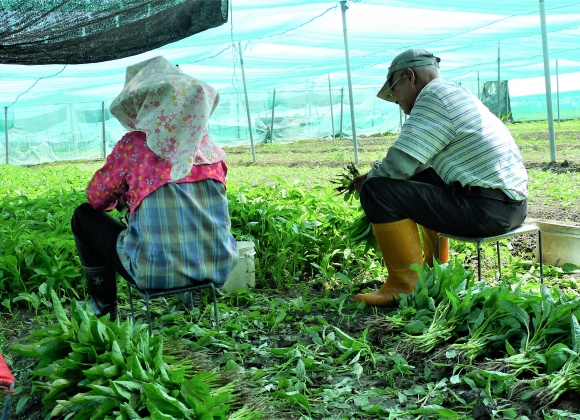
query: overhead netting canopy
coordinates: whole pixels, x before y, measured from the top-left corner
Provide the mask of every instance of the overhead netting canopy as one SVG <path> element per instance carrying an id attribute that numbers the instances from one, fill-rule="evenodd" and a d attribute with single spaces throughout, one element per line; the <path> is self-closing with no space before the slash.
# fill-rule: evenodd
<path id="1" fill-rule="evenodd" d="M 391 59 L 407 48 L 425 48 L 441 58 L 442 76 L 479 96 L 490 109 L 506 121 L 542 120 L 547 118 L 540 6 L 544 5 L 554 118 L 580 118 L 580 0 L 488 0 L 484 2 L 375 0 L 345 1 L 279 0 L 230 0 L 227 9 L 221 1 L 86 1 L 87 7 L 106 4 L 110 13 L 105 21 L 110 25 L 129 21 L 128 26 L 111 29 L 120 40 L 140 39 L 147 26 L 146 3 L 162 14 L 187 6 L 191 17 L 173 16 L 180 22 L 197 23 L 196 10 L 212 7 L 228 15 L 228 22 L 156 49 L 121 59 L 90 64 L 32 65 L 0 65 L 1 81 L 0 102 L 5 114 L 0 116 L 0 161 L 17 162 L 36 159 L 49 148 L 58 159 L 101 157 L 124 131 L 108 113 L 108 105 L 123 87 L 125 67 L 157 55 L 163 55 L 189 74 L 203 80 L 219 89 L 222 100 L 209 122 L 212 134 L 221 145 L 250 144 L 250 132 L 255 141 L 282 141 L 306 138 L 327 138 L 340 135 L 353 136 L 347 75 L 345 29 L 350 60 L 354 122 L 357 135 L 368 135 L 398 130 L 404 119 L 396 105 L 375 98 L 384 81 Z M 149 36 L 151 42 L 170 42 L 163 37 L 172 35 L 170 19 L 160 19 Z M 53 38 L 48 36 L 26 45 L 41 57 Z M 26 29 L 12 38 L 0 37 L 2 48 L 25 41 Z M 143 14 L 140 21 L 125 20 L 123 13 L 133 8 Z M 4 10 L 18 14 L 17 1 L 3 0 Z M 40 5 L 53 2 L 29 1 L 27 11 L 43 12 Z M 81 26 L 76 28 L 79 49 L 86 43 Z M 248 100 L 246 104 L 242 74 L 242 56 Z M 111 44 L 123 50 L 125 40 Z M 22 24 L 31 22 L 22 17 Z"/>
<path id="2" fill-rule="evenodd" d="M 0 64 L 51 64 L 55 63 L 72 64 L 94 63 L 122 58 L 142 53 L 182 39 L 207 29 L 221 25 L 227 21 L 227 0 L 31 0 L 1 0 L 0 5 Z"/>

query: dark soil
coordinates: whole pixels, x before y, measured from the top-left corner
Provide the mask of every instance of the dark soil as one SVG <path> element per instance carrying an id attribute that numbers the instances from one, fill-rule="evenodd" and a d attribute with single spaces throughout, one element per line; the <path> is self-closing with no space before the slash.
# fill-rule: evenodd
<path id="1" fill-rule="evenodd" d="M 528 170 L 533 169 L 553 172 L 558 174 L 561 173 L 580 172 L 580 164 L 566 160 L 560 162 L 547 162 L 549 163 L 541 162 L 525 162 L 524 164 Z"/>

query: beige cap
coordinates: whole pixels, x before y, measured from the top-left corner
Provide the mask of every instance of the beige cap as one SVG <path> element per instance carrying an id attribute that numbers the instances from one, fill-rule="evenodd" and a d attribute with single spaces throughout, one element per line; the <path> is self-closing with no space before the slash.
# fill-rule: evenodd
<path id="1" fill-rule="evenodd" d="M 388 70 L 387 80 L 376 96 L 379 98 L 390 102 L 395 102 L 395 99 L 390 91 L 390 76 L 395 72 L 399 70 L 429 65 L 434 65 L 439 67 L 440 58 L 425 50 L 419 49 L 408 49 L 394 58 Z"/>

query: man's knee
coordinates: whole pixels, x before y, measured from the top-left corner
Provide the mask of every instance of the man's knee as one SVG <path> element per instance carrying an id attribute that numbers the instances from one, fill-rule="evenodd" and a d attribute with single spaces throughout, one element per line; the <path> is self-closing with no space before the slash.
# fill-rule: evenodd
<path id="1" fill-rule="evenodd" d="M 368 207 L 372 205 L 373 197 L 373 186 L 375 183 L 374 178 L 367 178 L 362 184 L 360 189 L 360 193 L 359 197 L 362 208 L 366 211 Z"/>
<path id="2" fill-rule="evenodd" d="M 378 178 L 370 178 L 362 183 L 360 193 L 360 199 L 361 205 L 367 216 L 372 223 L 382 223 L 401 219 L 396 215 L 398 206 L 396 192 L 396 185 L 402 181 L 389 178 Z"/>
<path id="3" fill-rule="evenodd" d="M 403 181 L 384 177 L 372 177 L 374 178 L 369 178 L 362 183 L 360 191 L 360 199 L 364 209 L 364 203 L 369 203 L 372 201 L 376 201 L 377 197 L 384 196 L 391 196 L 397 188 L 396 185 L 401 183 Z"/>

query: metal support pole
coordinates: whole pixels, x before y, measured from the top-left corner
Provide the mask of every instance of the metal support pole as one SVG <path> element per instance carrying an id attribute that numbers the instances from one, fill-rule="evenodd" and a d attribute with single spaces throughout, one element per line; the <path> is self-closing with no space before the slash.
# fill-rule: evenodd
<path id="1" fill-rule="evenodd" d="M 343 30 L 345 49 L 346 60 L 347 74 L 349 93 L 350 105 L 351 121 L 352 133 L 353 137 L 354 157 L 354 163 L 358 164 L 359 161 L 358 156 L 358 147 L 357 143 L 356 130 L 355 115 L 353 94 L 351 76 L 350 63 L 347 32 L 346 21 L 346 17 L 345 13 L 348 8 L 346 0 L 342 0 L 341 3 Z"/>
<path id="2" fill-rule="evenodd" d="M 508 85 L 508 81 L 506 79 L 506 96 L 505 100 L 506 112 L 506 122 L 508 122 L 511 118 L 510 111 L 509 113 L 510 108 L 509 97 L 508 93 L 509 93 Z"/>
<path id="3" fill-rule="evenodd" d="M 560 106 L 559 87 L 559 77 L 558 64 L 558 60 L 556 60 L 556 72 L 557 92 L 557 108 L 558 122 L 558 126 L 560 126 Z"/>
<path id="4" fill-rule="evenodd" d="M 498 67 L 497 74 L 498 72 L 497 98 L 498 112 L 497 116 L 501 121 L 501 105 L 500 98 L 501 94 L 500 69 L 500 44 L 498 41 L 498 60 L 497 58 Z"/>
<path id="5" fill-rule="evenodd" d="M 403 120 L 403 115 L 402 108 L 399 107 L 399 132 L 403 131 L 402 130 Z"/>
<path id="6" fill-rule="evenodd" d="M 335 134 L 334 125 L 333 106 L 332 99 L 331 84 L 329 74 L 328 76 L 329 92 L 330 110 L 331 116 L 332 136 L 333 142 L 335 142 Z"/>
<path id="7" fill-rule="evenodd" d="M 105 104 L 103 100 L 102 105 L 102 131 L 103 151 L 103 157 L 105 160 L 107 155 L 106 152 L 106 134 L 105 115 Z"/>
<path id="8" fill-rule="evenodd" d="M 242 74 L 243 83 L 244 87 L 244 91 L 246 106 L 249 133 L 250 135 L 251 147 L 253 162 L 257 161 L 256 160 L 256 156 L 255 152 L 253 136 L 251 122 L 251 118 L 248 100 L 247 89 L 245 75 L 243 59 L 242 54 L 241 42 L 238 42 L 238 44 Z"/>
<path id="9" fill-rule="evenodd" d="M 340 104 L 341 102 L 340 111 L 340 141 L 342 141 L 343 131 L 343 101 L 344 91 L 344 87 L 341 87 L 341 99 Z"/>
<path id="10" fill-rule="evenodd" d="M 556 155 L 555 136 L 553 120 L 552 99 L 549 62 L 546 21 L 544 0 L 539 0 L 540 15 L 541 19 L 542 41 L 544 65 L 544 71 L 546 90 L 547 112 L 549 132 L 551 157 L 551 161 L 555 163 L 556 161 Z"/>
<path id="11" fill-rule="evenodd" d="M 77 136 L 76 136 L 74 124 L 75 120 L 73 110 L 73 104 L 69 104 L 68 107 L 68 116 L 70 123 L 71 140 L 72 142 L 74 157 L 77 158 L 77 139 L 76 141 Z M 66 149 L 68 153 L 68 149 L 69 151 L 68 145 Z"/>
<path id="12" fill-rule="evenodd" d="M 273 143 L 274 134 L 273 129 L 274 131 L 274 112 L 276 93 L 276 89 L 273 90 L 272 108 L 271 115 L 270 134 L 270 143 Z"/>
<path id="13" fill-rule="evenodd" d="M 8 125 L 8 107 L 4 107 L 5 121 L 5 163 L 9 165 L 9 154 L 8 147 L 9 142 Z"/>
<path id="14" fill-rule="evenodd" d="M 481 99 L 480 86 L 480 79 L 479 70 L 477 73 L 477 85 L 478 99 Z"/>

